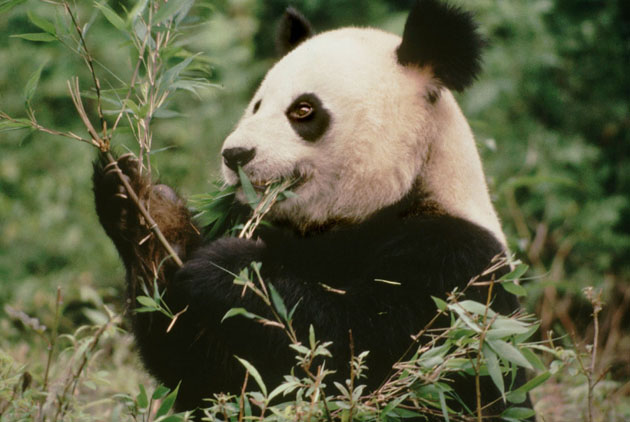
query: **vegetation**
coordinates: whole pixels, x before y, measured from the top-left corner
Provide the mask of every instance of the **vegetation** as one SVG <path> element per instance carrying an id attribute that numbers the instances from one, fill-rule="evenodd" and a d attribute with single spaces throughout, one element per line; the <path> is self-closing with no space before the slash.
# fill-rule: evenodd
<path id="1" fill-rule="evenodd" d="M 155 175 L 180 187 L 185 195 L 211 191 L 208 180 L 217 180 L 220 142 L 239 117 L 245 102 L 273 59 L 273 25 L 288 1 L 218 0 L 68 2 L 59 0 L 0 0 L 0 169 L 0 380 L 0 420 L 185 420 L 189 415 L 169 413 L 176 393 L 154 385 L 138 363 L 123 315 L 125 308 L 122 269 L 113 248 L 96 221 L 90 184 L 91 164 L 96 149 L 75 142 L 80 139 L 105 151 L 110 145 L 137 153 Z M 250 378 L 248 392 L 238 397 L 216 396 L 205 415 L 222 421 L 262 414 L 271 419 L 333 418 L 343 420 L 409 415 L 411 402 L 437 414 L 448 414 L 446 399 L 456 400 L 441 379 L 454 369 L 489 374 L 498 386 L 514 364 L 534 369 L 532 391 L 540 417 L 546 420 L 616 421 L 630 419 L 630 337 L 627 329 L 630 316 L 630 179 L 630 77 L 626 70 L 630 57 L 630 10 L 624 1 L 533 0 L 528 2 L 476 0 L 465 5 L 474 9 L 490 42 L 482 77 L 472 89 L 459 98 L 477 136 L 512 250 L 529 264 L 523 306 L 541 320 L 538 334 L 529 331 L 534 322 L 521 316 L 492 318 L 485 304 L 473 304 L 453 294 L 448 302 L 438 301 L 436 311 L 451 314 L 453 325 L 420 348 L 412 366 L 399 363 L 400 375 L 380 397 L 362 394 L 363 350 L 353 358 L 354 378 L 346 385 L 322 387 L 327 372 L 312 361 L 327 354 L 324 333 L 311 333 L 310 345 L 293 344 L 300 372 L 280 386 L 267 386 L 244 360 Z M 296 3 L 319 29 L 351 24 L 367 24 L 400 33 L 410 0 L 316 0 Z M 267 299 L 277 318 L 271 322 L 291 335 L 291 314 L 253 268 L 235 279 Z M 522 331 L 508 349 L 498 350 L 484 337 L 504 324 Z M 269 401 L 291 391 L 298 399 L 290 405 L 277 405 Z M 158 298 L 147 294 L 144 306 L 166 312 Z M 508 399 L 518 401 L 522 393 L 503 385 Z M 528 414 L 517 407 L 505 420 L 518 420 Z M 474 359 L 462 361 L 462 351 Z"/>

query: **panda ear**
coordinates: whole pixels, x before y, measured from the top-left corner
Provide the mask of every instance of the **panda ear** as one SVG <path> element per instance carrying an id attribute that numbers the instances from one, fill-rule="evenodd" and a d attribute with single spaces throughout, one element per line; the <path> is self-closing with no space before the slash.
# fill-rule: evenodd
<path id="1" fill-rule="evenodd" d="M 305 40 L 311 37 L 314 33 L 310 23 L 299 11 L 292 7 L 288 7 L 282 17 L 278 27 L 276 42 L 276 48 L 279 56 L 283 56 L 292 50 Z"/>
<path id="2" fill-rule="evenodd" d="M 472 15 L 456 6 L 450 5 L 439 0 L 416 0 L 405 25 L 402 42 L 397 51 L 398 62 L 403 65 L 410 65 L 429 66 L 440 83 L 449 88 L 460 92 L 473 82 L 481 68 L 481 51 L 486 42 L 478 32 L 477 25 Z"/>

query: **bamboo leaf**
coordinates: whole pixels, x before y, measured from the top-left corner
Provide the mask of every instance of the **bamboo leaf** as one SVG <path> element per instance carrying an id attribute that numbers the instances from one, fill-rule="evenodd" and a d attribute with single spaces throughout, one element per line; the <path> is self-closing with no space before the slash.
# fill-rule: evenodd
<path id="1" fill-rule="evenodd" d="M 27 15 L 29 19 L 34 25 L 48 33 L 56 36 L 56 29 L 54 24 L 34 14 L 29 10 L 27 10 Z"/>
<path id="2" fill-rule="evenodd" d="M 506 409 L 501 415 L 502 418 L 512 420 L 519 421 L 526 420 L 533 417 L 537 413 L 533 409 L 529 408 L 515 407 L 511 407 L 513 408 Z"/>
<path id="3" fill-rule="evenodd" d="M 283 319 L 286 322 L 288 319 L 287 311 L 286 307 L 282 298 L 275 288 L 272 284 L 268 283 L 271 299 L 273 303 L 274 307 L 278 313 Z"/>
<path id="4" fill-rule="evenodd" d="M 221 321 L 222 322 L 227 319 L 238 315 L 241 315 L 249 319 L 260 319 L 261 317 L 255 314 L 249 312 L 244 308 L 232 308 L 226 312 Z"/>
<path id="5" fill-rule="evenodd" d="M 250 206 L 253 208 L 255 207 L 259 200 L 258 196 L 249 179 L 241 167 L 239 165 L 238 172 L 240 181 L 243 191 Z"/>
<path id="6" fill-rule="evenodd" d="M 156 301 L 152 298 L 147 296 L 137 296 L 137 301 L 142 305 L 148 308 L 158 309 L 158 305 Z"/>
<path id="7" fill-rule="evenodd" d="M 443 300 L 433 296 L 431 297 L 436 305 L 437 308 L 441 311 L 445 311 L 447 308 L 447 303 Z"/>
<path id="8" fill-rule="evenodd" d="M 28 128 L 32 127 L 30 120 L 26 119 L 15 119 L 15 121 L 4 120 L 0 120 L 0 131 L 3 131 L 7 129 L 15 129 Z"/>
<path id="9" fill-rule="evenodd" d="M 438 393 L 440 405 L 445 422 L 450 422 L 449 417 L 448 406 L 447 408 L 444 392 L 441 390 L 439 390 Z"/>
<path id="10" fill-rule="evenodd" d="M 522 297 L 527 295 L 527 290 L 520 285 L 512 281 L 508 281 L 510 282 L 505 282 L 501 283 L 501 286 L 508 292 L 516 296 Z"/>
<path id="11" fill-rule="evenodd" d="M 472 314 L 476 314 L 480 316 L 486 315 L 490 318 L 494 317 L 496 314 L 495 312 L 485 305 L 471 300 L 466 300 L 458 302 L 461 307 L 468 312 Z M 452 306 L 457 306 L 456 304 Z"/>
<path id="12" fill-rule="evenodd" d="M 105 3 L 100 3 L 95 1 L 94 3 L 95 7 L 99 9 L 108 21 L 117 29 L 122 31 L 126 31 L 127 27 L 125 20 L 122 18 L 112 9 Z"/>
<path id="13" fill-rule="evenodd" d="M 173 407 L 178 394 L 178 392 L 180 385 L 178 384 L 176 388 L 169 394 L 164 398 L 156 414 L 156 419 L 166 415 Z"/>
<path id="14" fill-rule="evenodd" d="M 501 394 L 505 402 L 505 387 L 503 378 L 500 366 L 499 360 L 493 350 L 484 342 L 482 349 L 483 355 L 486 360 L 486 365 L 490 376 L 492 380 L 501 393 Z"/>
<path id="15" fill-rule="evenodd" d="M 0 13 L 3 13 L 8 11 L 20 4 L 25 2 L 27 0 L 2 0 L 4 1 L 0 1 Z"/>
<path id="16" fill-rule="evenodd" d="M 254 379 L 258 385 L 265 397 L 267 396 L 267 389 L 260 375 L 254 366 L 247 361 L 236 356 L 235 356 L 238 361 L 242 364 Z"/>
<path id="17" fill-rule="evenodd" d="M 191 2 L 188 0 L 170 0 L 161 6 L 153 18 L 153 24 L 158 24 L 163 22 L 172 18 L 181 10 Z"/>
<path id="18" fill-rule="evenodd" d="M 12 38 L 19 38 L 24 39 L 29 41 L 42 42 L 50 42 L 58 40 L 55 36 L 48 33 L 26 33 L 24 34 L 11 35 Z"/>
<path id="19" fill-rule="evenodd" d="M 139 16 L 141 16 L 144 11 L 145 10 L 148 3 L 148 0 L 143 0 L 138 2 L 137 2 L 134 7 L 130 10 L 127 16 L 127 21 L 131 23 L 135 23 L 135 22 Z"/>
<path id="20" fill-rule="evenodd" d="M 33 96 L 35 92 L 41 76 L 42 71 L 47 63 L 42 63 L 36 71 L 32 75 L 27 82 L 24 91 L 24 95 L 26 103 L 30 103 Z"/>
<path id="21" fill-rule="evenodd" d="M 518 349 L 509 343 L 502 340 L 494 339 L 487 339 L 487 343 L 500 357 L 509 361 L 517 365 L 533 370 L 532 366 L 529 362 Z"/>
<path id="22" fill-rule="evenodd" d="M 147 394 L 145 388 L 143 384 L 140 384 L 139 387 L 140 391 L 138 395 L 136 397 L 136 401 L 139 409 L 146 409 L 148 406 L 148 399 Z"/>
<path id="23" fill-rule="evenodd" d="M 526 383 L 517 389 L 507 394 L 507 398 L 509 402 L 516 403 L 522 403 L 526 398 L 526 394 L 533 389 L 542 384 L 546 381 L 551 377 L 551 372 L 546 371 Z"/>
<path id="24" fill-rule="evenodd" d="M 152 396 L 152 400 L 157 400 L 161 399 L 165 396 L 170 392 L 170 389 L 162 385 L 159 385 L 154 392 Z"/>
<path id="25" fill-rule="evenodd" d="M 508 280 L 510 281 L 517 280 L 529 269 L 528 265 L 524 264 L 520 263 L 522 264 L 517 265 L 516 268 L 509 273 L 502 276 L 499 280 L 500 281 L 504 281 Z"/>
<path id="26" fill-rule="evenodd" d="M 525 357 L 532 365 L 536 369 L 541 371 L 545 371 L 547 369 L 542 361 L 532 350 L 527 348 L 524 348 L 520 350 Z"/>

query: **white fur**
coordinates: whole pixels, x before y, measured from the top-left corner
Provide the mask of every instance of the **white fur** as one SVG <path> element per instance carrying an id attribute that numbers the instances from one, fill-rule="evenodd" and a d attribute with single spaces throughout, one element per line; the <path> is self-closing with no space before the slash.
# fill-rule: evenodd
<path id="1" fill-rule="evenodd" d="M 488 229 L 505 245 L 505 238 L 490 200 L 480 160 L 470 128 L 450 92 L 443 88 L 439 101 L 431 105 L 425 98 L 426 93 L 437 86 L 430 69 L 400 66 L 396 59 L 395 51 L 401 41 L 400 37 L 373 29 L 345 28 L 320 34 L 304 42 L 280 61 L 269 71 L 240 122 L 225 142 L 223 148 L 256 148 L 256 157 L 243 168 L 254 182 L 260 183 L 288 176 L 297 171 L 307 180 L 295 192 L 299 196 L 278 203 L 271 212 L 271 218 L 286 218 L 301 227 L 338 220 L 359 222 L 374 212 L 401 199 L 419 181 L 423 189 L 449 214 L 465 218 Z M 284 113 L 297 96 L 305 93 L 316 94 L 331 115 L 331 124 L 321 139 L 312 143 L 305 141 L 294 131 Z M 238 184 L 238 176 L 223 165 L 224 179 L 230 184 Z M 253 104 L 260 99 L 262 104 L 256 114 L 252 114 Z"/>

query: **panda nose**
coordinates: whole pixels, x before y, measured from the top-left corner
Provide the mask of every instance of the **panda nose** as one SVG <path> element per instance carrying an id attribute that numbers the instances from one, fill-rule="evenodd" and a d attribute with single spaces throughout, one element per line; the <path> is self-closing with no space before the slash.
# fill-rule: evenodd
<path id="1" fill-rule="evenodd" d="M 252 160 L 255 156 L 256 151 L 255 148 L 248 149 L 240 147 L 233 148 L 229 148 L 222 151 L 222 156 L 223 156 L 225 165 L 232 170 L 236 172 L 239 166 L 243 166 Z"/>

